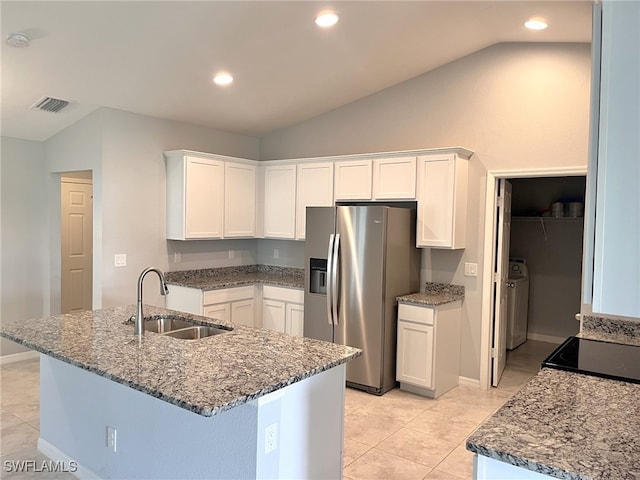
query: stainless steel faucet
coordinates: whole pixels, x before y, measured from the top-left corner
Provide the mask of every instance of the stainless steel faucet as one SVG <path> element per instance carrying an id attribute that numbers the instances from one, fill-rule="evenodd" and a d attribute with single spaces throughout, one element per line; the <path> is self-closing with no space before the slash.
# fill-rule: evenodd
<path id="1" fill-rule="evenodd" d="M 140 274 L 137 287 L 137 308 L 135 318 L 135 324 L 134 331 L 136 335 L 143 335 L 145 330 L 144 324 L 144 320 L 142 307 L 143 285 L 143 280 L 146 274 L 153 271 L 158 275 L 161 283 L 160 290 L 161 295 L 166 296 L 169 292 L 168 287 L 164 278 L 164 275 L 162 271 L 153 267 L 148 267 Z"/>

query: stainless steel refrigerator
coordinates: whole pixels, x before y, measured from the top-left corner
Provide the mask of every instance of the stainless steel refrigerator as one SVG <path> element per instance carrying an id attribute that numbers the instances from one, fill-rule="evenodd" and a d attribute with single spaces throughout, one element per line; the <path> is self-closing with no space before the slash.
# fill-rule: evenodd
<path id="1" fill-rule="evenodd" d="M 347 364 L 347 385 L 380 395 L 395 387 L 397 301 L 396 296 L 418 291 L 420 263 L 418 251 L 415 246 L 415 209 L 373 205 L 360 206 L 308 207 L 306 211 L 304 336 L 361 348 L 363 355 Z"/>

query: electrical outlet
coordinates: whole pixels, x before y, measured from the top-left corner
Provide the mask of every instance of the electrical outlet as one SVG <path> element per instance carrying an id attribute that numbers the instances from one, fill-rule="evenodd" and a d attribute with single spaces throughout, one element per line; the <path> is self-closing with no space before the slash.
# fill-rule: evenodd
<path id="1" fill-rule="evenodd" d="M 180 263 L 181 261 L 181 252 L 176 252 L 178 251 L 174 252 L 174 263 Z"/>
<path id="2" fill-rule="evenodd" d="M 478 274 L 478 264 L 476 263 L 465 263 L 465 269 L 464 274 L 465 276 L 469 276 L 476 277 Z"/>
<path id="3" fill-rule="evenodd" d="M 115 254 L 114 257 L 114 266 L 117 267 L 124 267 L 127 265 L 127 261 L 126 254 Z"/>
<path id="4" fill-rule="evenodd" d="M 115 452 L 117 451 L 117 431 L 114 427 L 108 426 L 106 428 L 107 433 L 106 436 L 106 447 Z"/>
<path id="5" fill-rule="evenodd" d="M 274 423 L 269 425 L 265 429 L 265 454 L 269 453 L 277 449 L 277 434 L 278 424 Z"/>
<path id="6" fill-rule="evenodd" d="M 273 252 L 274 259 L 278 259 L 279 257 L 279 249 L 275 248 Z"/>
<path id="7" fill-rule="evenodd" d="M 229 259 L 234 259 L 234 251 L 233 249 L 229 249 L 228 256 Z"/>

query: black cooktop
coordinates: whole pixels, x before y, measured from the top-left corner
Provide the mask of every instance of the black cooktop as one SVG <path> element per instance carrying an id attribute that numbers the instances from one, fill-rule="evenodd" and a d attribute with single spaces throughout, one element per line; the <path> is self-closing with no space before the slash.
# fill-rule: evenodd
<path id="1" fill-rule="evenodd" d="M 569 337 L 542 362 L 542 368 L 552 368 L 602 377 L 611 379 L 620 380 L 636 383 L 640 383 L 640 346 L 619 344 L 573 337 Z"/>

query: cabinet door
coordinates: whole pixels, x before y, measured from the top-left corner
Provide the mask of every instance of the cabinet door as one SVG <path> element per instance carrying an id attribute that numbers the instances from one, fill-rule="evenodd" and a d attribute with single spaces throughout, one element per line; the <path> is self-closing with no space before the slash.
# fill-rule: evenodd
<path id="1" fill-rule="evenodd" d="M 185 238 L 189 239 L 208 238 L 221 238 L 223 233 L 222 215 L 223 209 L 224 162 L 210 159 L 203 159 L 187 156 L 186 160 L 185 189 Z"/>
<path id="2" fill-rule="evenodd" d="M 248 300 L 236 301 L 231 303 L 231 320 L 233 323 L 250 326 L 254 326 L 254 319 L 255 315 L 254 308 L 254 299 L 246 299 Z"/>
<path id="3" fill-rule="evenodd" d="M 267 299 L 263 299 L 263 310 L 262 314 L 263 328 L 273 330 L 284 333 L 285 331 L 285 319 L 286 317 L 285 302 Z"/>
<path id="4" fill-rule="evenodd" d="M 326 163 L 306 163 L 297 165 L 296 221 L 296 239 L 305 239 L 306 214 L 306 206 L 333 206 L 333 180 L 334 174 L 333 163 Z"/>
<path id="5" fill-rule="evenodd" d="M 334 182 L 335 196 L 335 200 L 368 200 L 372 199 L 372 160 L 358 160 L 356 161 L 341 161 L 335 162 L 335 178 Z"/>
<path id="6" fill-rule="evenodd" d="M 208 305 L 204 307 L 204 316 L 222 321 L 227 322 L 231 321 L 231 303 L 219 303 L 221 304 Z"/>
<path id="7" fill-rule="evenodd" d="M 239 164 L 229 162 L 225 162 L 225 183 L 224 190 L 225 194 L 224 211 L 224 237 L 255 237 L 256 227 L 256 167 L 251 165 Z"/>
<path id="8" fill-rule="evenodd" d="M 296 191 L 296 165 L 283 165 L 281 166 L 264 167 L 264 236 L 272 238 L 288 238 L 293 239 L 295 236 L 295 217 L 296 211 L 295 207 Z"/>
<path id="9" fill-rule="evenodd" d="M 304 322 L 304 306 L 300 304 L 296 304 L 286 303 L 286 333 L 296 336 L 303 336 Z"/>
<path id="10" fill-rule="evenodd" d="M 432 388 L 433 372 L 433 353 L 434 327 L 400 320 L 398 323 L 397 340 L 397 371 L 396 380 L 425 388 Z"/>
<path id="11" fill-rule="evenodd" d="M 416 185 L 416 157 L 397 157 L 399 158 L 379 159 L 373 160 L 373 199 L 415 199 Z"/>
<path id="12" fill-rule="evenodd" d="M 467 161 L 451 155 L 432 155 L 418 157 L 418 200 L 417 223 L 417 247 L 434 247 L 455 249 L 464 247 L 466 224 L 467 196 Z"/>

